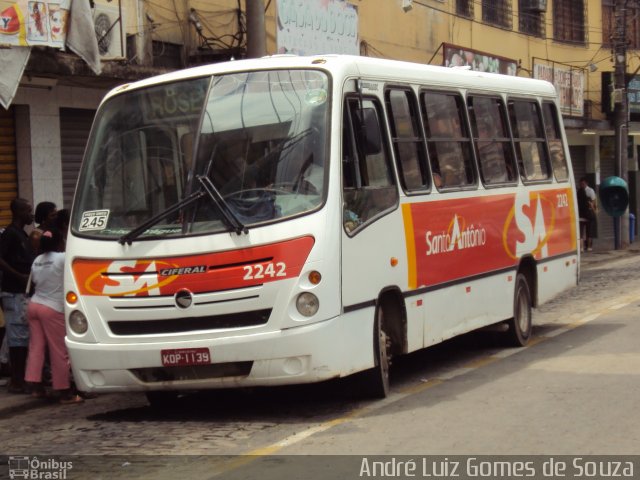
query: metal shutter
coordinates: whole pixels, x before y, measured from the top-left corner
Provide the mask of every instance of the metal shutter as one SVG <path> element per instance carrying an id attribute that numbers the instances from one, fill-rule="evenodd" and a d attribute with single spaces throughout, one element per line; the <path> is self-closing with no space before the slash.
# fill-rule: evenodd
<path id="1" fill-rule="evenodd" d="M 587 146 L 569 146 L 570 154 L 573 170 L 574 177 L 576 184 L 578 183 L 580 178 L 586 175 L 586 166 Z M 592 185 L 593 189 L 596 187 Z"/>
<path id="2" fill-rule="evenodd" d="M 614 220 L 600 206 L 598 213 L 597 237 L 599 245 L 607 245 L 613 248 L 615 237 Z M 608 156 L 603 155 L 601 150 L 600 175 L 600 182 L 608 177 L 615 175 L 616 165 L 614 155 Z M 598 194 L 599 196 L 599 190 L 596 190 Z M 613 143 L 613 137 L 609 137 L 612 139 Z"/>
<path id="3" fill-rule="evenodd" d="M 11 201 L 18 196 L 18 189 L 15 130 L 14 111 L 11 107 L 8 111 L 0 107 L 0 227 L 4 227 L 10 223 L 12 218 L 10 207 Z"/>
<path id="4" fill-rule="evenodd" d="M 85 148 L 89 135 L 92 122 L 95 115 L 95 110 L 78 109 L 68 108 L 60 108 L 60 115 L 61 144 L 62 166 L 63 192 L 63 200 L 64 208 L 71 208 L 74 193 L 78 175 L 84 153 Z"/>

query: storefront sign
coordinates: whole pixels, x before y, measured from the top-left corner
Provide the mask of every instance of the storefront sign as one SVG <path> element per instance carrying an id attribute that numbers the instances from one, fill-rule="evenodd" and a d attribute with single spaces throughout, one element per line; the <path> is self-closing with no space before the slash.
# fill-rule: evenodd
<path id="1" fill-rule="evenodd" d="M 585 74 L 583 69 L 555 63 L 551 65 L 536 63 L 533 70 L 534 78 L 548 81 L 555 86 L 559 99 L 561 114 L 569 116 L 584 116 L 584 96 Z"/>
<path id="2" fill-rule="evenodd" d="M 516 75 L 517 71 L 517 63 L 515 60 L 488 54 L 486 53 L 460 47 L 454 45 L 444 44 L 443 50 L 444 52 L 444 65 L 447 67 L 468 67 L 472 70 L 493 73 L 497 73 L 509 75 Z"/>

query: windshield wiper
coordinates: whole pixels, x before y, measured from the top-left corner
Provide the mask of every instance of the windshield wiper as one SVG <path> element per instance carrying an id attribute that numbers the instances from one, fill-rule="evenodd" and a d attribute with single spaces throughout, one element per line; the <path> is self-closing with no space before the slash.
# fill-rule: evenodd
<path id="1" fill-rule="evenodd" d="M 165 210 L 150 218 L 139 226 L 120 237 L 118 242 L 123 245 L 127 242 L 130 246 L 133 240 L 164 218 L 205 196 L 207 194 L 202 190 L 198 190 Z"/>
<path id="2" fill-rule="evenodd" d="M 167 209 L 154 216 L 119 238 L 118 242 L 123 245 L 127 244 L 131 245 L 133 241 L 143 233 L 163 219 L 205 196 L 209 196 L 221 213 L 223 218 L 224 222 L 238 234 L 244 233 L 248 233 L 247 227 L 242 223 L 228 206 L 219 192 L 212 183 L 208 177 L 200 176 L 196 177 L 203 187 Z"/>
<path id="3" fill-rule="evenodd" d="M 248 234 L 248 228 L 242 223 L 234 212 L 229 206 L 208 176 L 200 175 L 195 176 L 202 186 L 202 187 L 217 206 L 228 226 L 235 230 L 236 234 L 240 235 L 242 233 Z"/>

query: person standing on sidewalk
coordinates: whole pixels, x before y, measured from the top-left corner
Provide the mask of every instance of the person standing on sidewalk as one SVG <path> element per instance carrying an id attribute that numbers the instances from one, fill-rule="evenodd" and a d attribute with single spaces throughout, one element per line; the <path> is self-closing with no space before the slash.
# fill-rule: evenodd
<path id="1" fill-rule="evenodd" d="M 31 299 L 27 311 L 30 331 L 29 352 L 26 368 L 25 380 L 32 385 L 33 396 L 44 397 L 44 391 L 42 385 L 43 368 L 47 347 L 50 357 L 53 388 L 56 392 L 61 404 L 81 403 L 84 399 L 71 390 L 69 355 L 65 343 L 65 325 L 63 299 L 63 279 L 65 255 L 63 235 L 56 228 L 43 231 L 40 240 L 40 255 L 34 260 L 31 272 L 31 279 L 35 287 L 35 292 Z"/>
<path id="2" fill-rule="evenodd" d="M 5 317 L 7 342 L 9 349 L 9 357 L 11 376 L 8 389 L 12 393 L 26 393 L 24 381 L 25 368 L 29 338 L 29 331 L 26 319 L 27 284 L 34 255 L 29 238 L 23 227 L 33 223 L 33 208 L 27 200 L 21 198 L 17 198 L 11 201 L 12 222 L 5 229 L 0 237 L 0 268 L 3 272 L 1 287 L 3 294 L 2 303 Z"/>
<path id="3" fill-rule="evenodd" d="M 596 195 L 594 190 L 589 186 L 586 178 L 582 177 L 579 182 L 579 187 L 577 193 L 578 210 L 580 221 L 581 251 L 591 251 L 593 239 L 595 235 L 597 218 L 596 216 L 597 210 Z"/>
<path id="4" fill-rule="evenodd" d="M 57 214 L 57 208 L 54 202 L 44 201 L 37 204 L 34 217 L 36 226 L 30 234 L 30 239 L 32 243 L 32 247 L 37 254 L 39 254 L 39 243 L 42 232 L 47 229 L 55 226 L 55 221 Z"/>

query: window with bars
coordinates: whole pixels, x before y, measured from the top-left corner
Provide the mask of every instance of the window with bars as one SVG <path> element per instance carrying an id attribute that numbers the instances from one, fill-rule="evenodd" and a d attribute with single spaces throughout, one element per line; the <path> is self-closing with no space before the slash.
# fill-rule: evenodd
<path id="1" fill-rule="evenodd" d="M 456 0 L 456 14 L 469 18 L 474 18 L 474 9 L 473 0 Z"/>
<path id="2" fill-rule="evenodd" d="M 510 0 L 482 0 L 482 17 L 484 22 L 504 28 L 512 29 L 512 13 Z"/>
<path id="3" fill-rule="evenodd" d="M 542 7 L 542 3 L 538 0 L 519 0 L 518 5 L 518 15 L 519 31 L 526 34 L 532 35 L 537 37 L 544 38 L 546 34 L 544 9 Z"/>
<path id="4" fill-rule="evenodd" d="M 419 119 L 417 102 L 412 90 L 408 88 L 394 88 L 387 90 L 385 96 L 391 131 L 392 143 L 403 188 L 408 192 L 428 189 L 430 184 L 423 134 Z"/>
<path id="5" fill-rule="evenodd" d="M 584 0 L 555 0 L 553 3 L 553 20 L 554 40 L 562 42 L 583 44 L 587 42 L 586 19 L 586 6 Z"/>
<path id="6" fill-rule="evenodd" d="M 626 35 L 628 48 L 635 49 L 640 49 L 640 6 L 631 2 L 627 2 L 626 13 L 627 22 L 626 27 Z M 615 10 L 615 0 L 602 0 L 602 19 L 603 41 L 603 46 L 613 46 L 613 37 L 616 25 Z"/>

